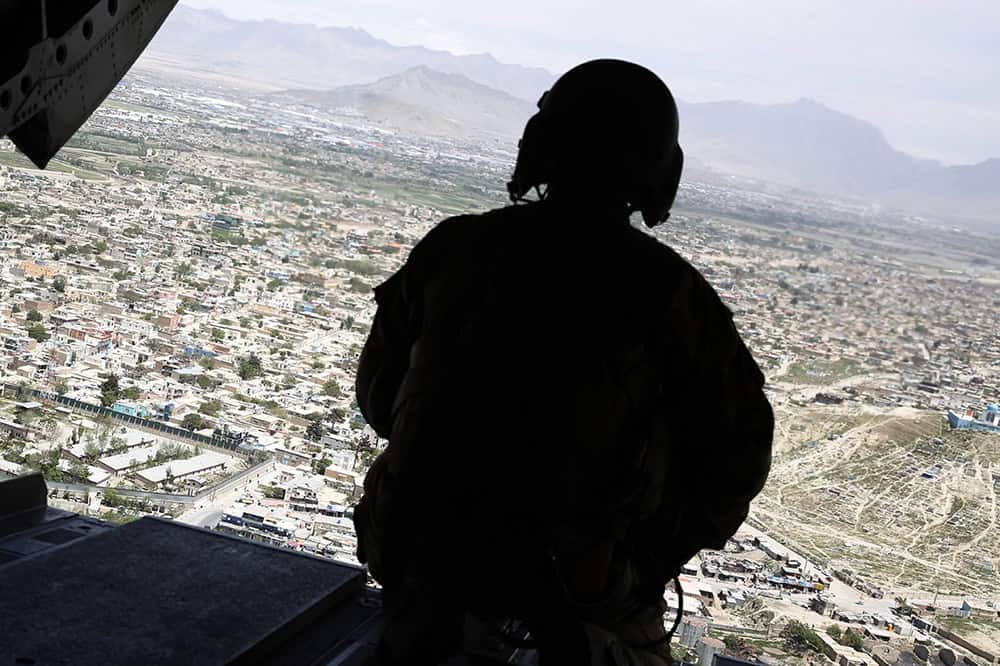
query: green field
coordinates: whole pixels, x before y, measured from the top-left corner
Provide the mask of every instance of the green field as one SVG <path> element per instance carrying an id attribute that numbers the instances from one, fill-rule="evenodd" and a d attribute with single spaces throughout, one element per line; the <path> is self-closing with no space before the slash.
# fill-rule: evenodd
<path id="1" fill-rule="evenodd" d="M 846 359 L 840 359 L 829 361 L 816 360 L 804 361 L 797 361 L 791 364 L 785 374 L 775 379 L 801 384 L 818 384 L 822 385 L 831 384 L 862 373 L 865 369 L 861 365 L 854 361 Z"/>

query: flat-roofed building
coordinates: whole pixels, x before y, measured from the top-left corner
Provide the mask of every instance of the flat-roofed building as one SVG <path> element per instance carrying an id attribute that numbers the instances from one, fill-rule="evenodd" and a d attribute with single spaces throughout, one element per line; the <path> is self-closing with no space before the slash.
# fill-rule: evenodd
<path id="1" fill-rule="evenodd" d="M 156 488 L 169 481 L 174 481 L 197 474 L 223 469 L 228 459 L 225 455 L 214 453 L 204 453 L 187 459 L 170 461 L 145 470 L 139 471 L 134 475 L 137 481 L 147 487 Z"/>
<path id="2" fill-rule="evenodd" d="M 156 457 L 159 447 L 155 446 L 149 446 L 145 447 L 135 448 L 122 453 L 100 458 L 97 462 L 99 466 L 103 468 L 112 474 L 118 476 L 133 466 L 140 466 L 148 463 Z"/>

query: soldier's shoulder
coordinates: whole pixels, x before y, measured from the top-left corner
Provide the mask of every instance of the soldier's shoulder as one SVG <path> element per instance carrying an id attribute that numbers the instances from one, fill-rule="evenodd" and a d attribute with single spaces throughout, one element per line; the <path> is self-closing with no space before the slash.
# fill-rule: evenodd
<path id="1" fill-rule="evenodd" d="M 464 214 L 446 218 L 437 223 L 413 249 L 425 250 L 442 248 L 458 243 L 470 241 L 489 232 L 498 225 L 507 224 L 516 219 L 525 217 L 527 206 L 509 206 L 476 214 Z"/>
<path id="2" fill-rule="evenodd" d="M 715 290 L 698 269 L 668 244 L 648 233 L 634 228 L 630 235 L 634 254 L 642 258 L 644 269 L 649 275 L 645 281 L 655 288 L 672 289 L 689 299 L 706 306 L 726 308 Z"/>

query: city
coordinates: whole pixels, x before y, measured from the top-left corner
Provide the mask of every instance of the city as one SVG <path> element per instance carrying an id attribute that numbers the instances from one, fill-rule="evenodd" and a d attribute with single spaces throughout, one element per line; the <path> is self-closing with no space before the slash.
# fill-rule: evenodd
<path id="1" fill-rule="evenodd" d="M 371 290 L 401 265 L 414 243 L 449 214 L 502 206 L 515 146 L 466 138 L 413 138 L 347 113 L 335 113 L 137 66 L 45 171 L 37 170 L 6 141 L 0 147 L 0 391 L 0 476 L 42 471 L 54 506 L 120 524 L 151 514 L 357 565 L 351 508 L 381 443 L 361 416 L 353 395 L 354 372 L 375 309 Z M 676 650 L 687 659 L 710 663 L 713 650 L 789 663 L 812 650 L 844 663 L 908 663 L 918 646 L 944 647 L 984 664 L 1000 643 L 1000 530 L 997 525 L 1000 437 L 994 432 L 949 427 L 947 411 L 981 413 L 1000 398 L 999 238 L 859 201 L 770 188 L 708 171 L 697 171 L 682 186 L 675 215 L 655 233 L 704 273 L 734 312 L 736 324 L 768 379 L 766 390 L 777 414 L 772 474 L 746 525 L 721 552 L 704 552 L 684 568 L 685 618 Z M 704 493 L 712 492 L 712 469 L 706 469 Z"/>

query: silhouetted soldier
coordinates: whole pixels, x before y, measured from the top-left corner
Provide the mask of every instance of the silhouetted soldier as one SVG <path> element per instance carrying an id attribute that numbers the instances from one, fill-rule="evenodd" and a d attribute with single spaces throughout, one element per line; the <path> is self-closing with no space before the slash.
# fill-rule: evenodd
<path id="1" fill-rule="evenodd" d="M 669 635 L 664 626 L 664 587 L 700 548 L 720 548 L 738 528 L 769 472 L 773 416 L 762 390 L 763 376 L 736 331 L 729 311 L 699 273 L 669 248 L 630 224 L 630 214 L 639 211 L 648 227 L 668 219 L 682 170 L 676 107 L 668 88 L 649 70 L 623 61 L 598 60 L 571 69 L 546 93 L 525 129 L 509 191 L 516 202 L 536 188 L 540 201 L 444 220 L 413 249 L 404 267 L 374 290 L 379 307 L 358 369 L 357 400 L 368 423 L 390 442 L 365 480 L 365 496 L 355 512 L 360 558 L 384 587 L 387 622 L 379 652 L 381 663 L 436 664 L 459 646 L 465 616 L 523 619 L 547 664 L 663 664 L 669 661 Z"/>

